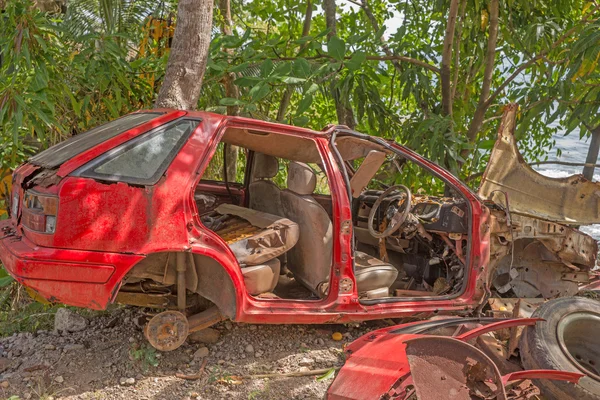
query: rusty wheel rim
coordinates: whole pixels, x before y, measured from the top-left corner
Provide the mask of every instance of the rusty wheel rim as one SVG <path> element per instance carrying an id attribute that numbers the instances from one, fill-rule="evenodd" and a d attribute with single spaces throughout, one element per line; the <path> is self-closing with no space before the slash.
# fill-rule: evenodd
<path id="1" fill-rule="evenodd" d="M 557 338 L 563 353 L 573 364 L 577 369 L 596 380 L 600 381 L 600 336 L 594 333 L 600 332 L 600 315 L 595 313 L 584 311 L 578 311 L 566 315 L 560 320 L 557 326 Z"/>
<path id="2" fill-rule="evenodd" d="M 177 311 L 166 311 L 156 315 L 149 321 L 144 330 L 144 333 L 149 343 L 158 350 L 163 351 L 171 351 L 180 347 L 185 341 L 189 332 L 189 326 L 186 316 Z"/>

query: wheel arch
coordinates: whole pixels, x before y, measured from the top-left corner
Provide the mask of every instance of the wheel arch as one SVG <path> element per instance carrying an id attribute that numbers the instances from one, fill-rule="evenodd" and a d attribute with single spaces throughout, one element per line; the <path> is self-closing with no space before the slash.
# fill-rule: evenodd
<path id="1" fill-rule="evenodd" d="M 245 286 L 239 265 L 235 259 L 231 259 L 225 252 L 221 252 L 216 249 L 205 247 L 193 247 L 185 251 L 177 250 L 163 250 L 150 253 L 131 266 L 117 286 L 114 293 L 115 297 L 122 284 L 142 279 L 150 279 L 168 285 L 177 285 L 177 254 L 185 253 L 186 273 L 185 271 L 186 290 L 196 293 L 215 304 L 223 315 L 233 320 L 237 319 L 243 307 L 245 299 Z"/>

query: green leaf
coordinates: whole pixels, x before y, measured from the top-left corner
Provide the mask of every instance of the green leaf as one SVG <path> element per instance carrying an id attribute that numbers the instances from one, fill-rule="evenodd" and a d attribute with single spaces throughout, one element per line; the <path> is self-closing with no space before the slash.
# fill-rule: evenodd
<path id="1" fill-rule="evenodd" d="M 304 91 L 305 95 L 309 94 L 313 94 L 314 93 L 319 89 L 319 85 L 315 84 L 317 83 L 313 83 Z"/>
<path id="2" fill-rule="evenodd" d="M 284 77 L 280 80 L 283 82 L 287 84 L 298 84 L 303 83 L 307 80 L 306 79 L 300 78 L 291 77 L 287 76 L 289 77 Z"/>
<path id="3" fill-rule="evenodd" d="M 230 68 L 229 71 L 230 71 L 235 73 L 244 71 L 248 69 L 249 63 L 250 62 L 245 62 Z"/>
<path id="4" fill-rule="evenodd" d="M 360 69 L 363 62 L 365 62 L 367 58 L 366 53 L 365 53 L 361 51 L 357 51 L 352 55 L 351 59 L 347 61 L 344 63 L 347 68 L 351 71 L 356 71 Z"/>
<path id="5" fill-rule="evenodd" d="M 260 75 L 265 78 L 270 76 L 273 71 L 273 67 L 274 67 L 273 63 L 270 59 L 266 59 L 261 65 L 260 70 Z"/>
<path id="6" fill-rule="evenodd" d="M 311 74 L 311 68 L 309 63 L 306 59 L 302 58 L 299 58 L 293 62 L 292 69 L 294 75 L 301 78 L 308 78 Z"/>
<path id="7" fill-rule="evenodd" d="M 256 102 L 262 99 L 268 95 L 270 91 L 270 87 L 266 82 L 262 82 L 252 88 L 249 93 L 253 102 Z"/>
<path id="8" fill-rule="evenodd" d="M 328 47 L 327 51 L 330 56 L 339 61 L 342 61 L 344 58 L 346 47 L 345 42 L 337 36 L 332 36 L 329 41 L 327 47 Z"/>
<path id="9" fill-rule="evenodd" d="M 299 115 L 303 113 L 308 110 L 312 103 L 313 99 L 313 98 L 312 94 L 305 94 L 305 95 L 300 101 L 297 108 L 296 115 Z"/>
<path id="10" fill-rule="evenodd" d="M 207 67 L 212 69 L 216 71 L 222 71 L 226 70 L 227 66 L 227 64 L 223 62 L 220 62 L 216 63 L 211 60 L 210 59 L 207 63 Z"/>
<path id="11" fill-rule="evenodd" d="M 246 104 L 248 104 L 244 101 L 239 99 L 231 98 L 221 98 L 219 102 L 220 105 L 227 106 L 242 106 Z"/>
<path id="12" fill-rule="evenodd" d="M 272 75 L 275 76 L 286 76 L 290 74 L 292 70 L 292 66 L 290 62 L 281 62 L 279 63 L 278 63 Z"/>
<path id="13" fill-rule="evenodd" d="M 335 368 L 331 368 L 324 374 L 316 378 L 316 380 L 320 382 L 323 381 L 331 379 L 334 375 L 336 370 Z"/>
<path id="14" fill-rule="evenodd" d="M 259 83 L 263 81 L 263 79 L 258 77 L 255 77 L 250 76 L 246 77 L 242 77 L 235 80 L 234 82 L 237 86 L 246 87 L 252 87 Z"/>
<path id="15" fill-rule="evenodd" d="M 0 288 L 4 288 L 8 286 L 14 282 L 14 279 L 11 275 L 0 278 Z"/>

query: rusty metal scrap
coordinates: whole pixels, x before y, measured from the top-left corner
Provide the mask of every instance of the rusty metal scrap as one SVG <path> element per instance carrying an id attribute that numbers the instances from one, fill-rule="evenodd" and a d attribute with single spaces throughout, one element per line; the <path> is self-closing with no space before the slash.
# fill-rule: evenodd
<path id="1" fill-rule="evenodd" d="M 598 244 L 594 239 L 580 231 L 568 226 L 513 212 L 508 216 L 506 211 L 496 206 L 490 205 L 491 212 L 490 225 L 490 266 L 487 271 L 489 284 L 494 286 L 501 294 L 511 289 L 520 297 L 537 297 L 541 295 L 545 298 L 576 294 L 580 283 L 586 283 L 590 280 L 589 271 L 595 267 L 598 249 Z M 500 275 L 506 278 L 497 279 Z"/>
<path id="2" fill-rule="evenodd" d="M 498 138 L 494 146 L 488 165 L 482 178 L 479 194 L 482 198 L 494 201 L 499 204 L 504 204 L 505 193 L 510 200 L 510 210 L 517 213 L 569 225 L 583 225 L 600 223 L 600 184 L 588 181 L 581 175 L 576 175 L 565 178 L 551 178 L 543 176 L 526 164 L 517 147 L 514 134 L 516 116 L 518 108 L 517 104 L 510 104 L 505 108 L 498 134 Z"/>
<path id="3" fill-rule="evenodd" d="M 598 249 L 597 242 L 591 237 L 576 229 L 564 225 L 517 213 L 511 211 L 511 227 L 508 226 L 504 212 L 499 210 L 492 210 L 491 227 L 491 233 L 493 237 L 492 245 L 498 253 L 503 253 L 496 248 L 498 245 L 505 247 L 510 240 L 527 239 L 534 239 L 540 241 L 551 252 L 567 265 L 573 264 L 577 271 L 581 266 L 585 269 L 591 269 L 595 266 Z"/>

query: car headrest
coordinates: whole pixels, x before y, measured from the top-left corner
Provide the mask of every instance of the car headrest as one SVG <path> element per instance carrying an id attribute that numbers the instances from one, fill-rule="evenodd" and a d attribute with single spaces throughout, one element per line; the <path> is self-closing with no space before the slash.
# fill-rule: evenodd
<path id="1" fill-rule="evenodd" d="M 316 187 L 316 175 L 310 166 L 304 163 L 290 161 L 288 168 L 287 186 L 289 190 L 301 195 L 312 195 Z"/>
<path id="2" fill-rule="evenodd" d="M 254 158 L 254 178 L 257 179 L 273 178 L 277 175 L 279 168 L 279 162 L 275 157 L 261 153 L 255 153 Z"/>

